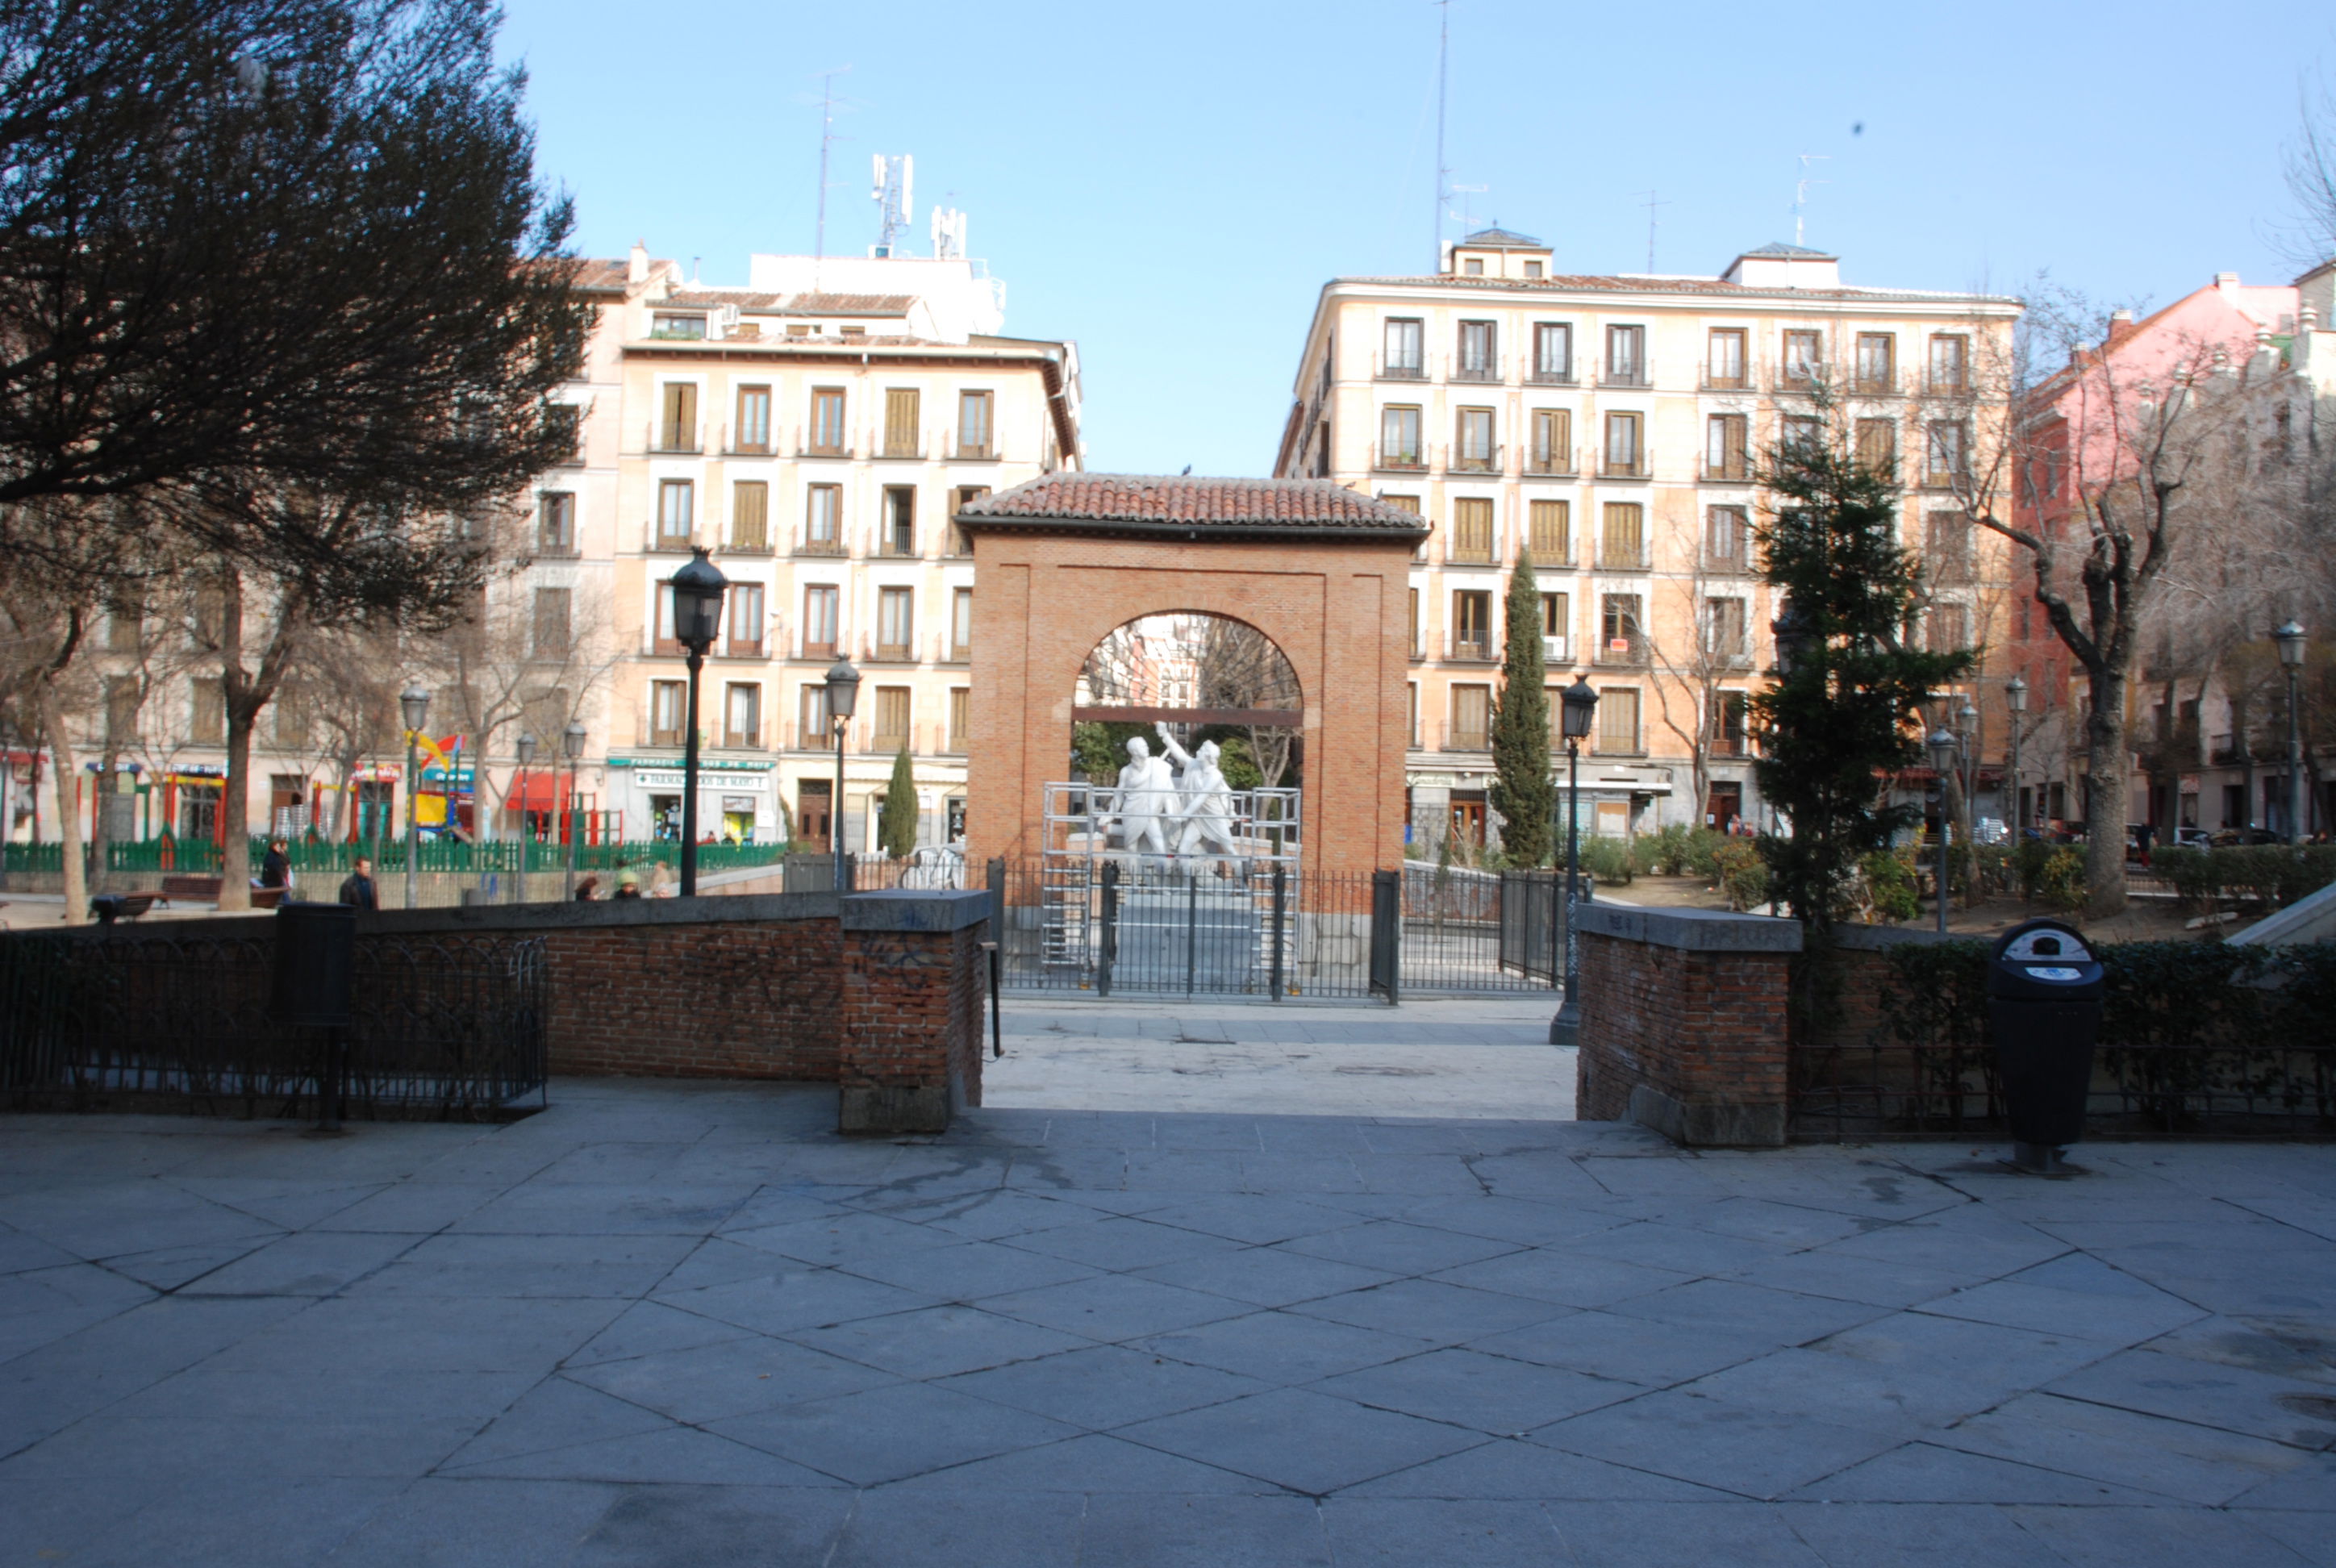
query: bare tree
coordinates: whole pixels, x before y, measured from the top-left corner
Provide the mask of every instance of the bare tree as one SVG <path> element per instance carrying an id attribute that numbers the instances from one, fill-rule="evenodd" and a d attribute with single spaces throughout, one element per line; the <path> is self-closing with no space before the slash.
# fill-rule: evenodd
<path id="1" fill-rule="evenodd" d="M 1752 669 L 1752 634 L 1757 578 L 1749 574 L 1752 542 L 1748 509 L 1729 509 L 1727 518 L 1673 517 L 1667 525 L 1673 541 L 1672 558 L 1691 563 L 1686 570 L 1658 577 L 1654 592 L 1672 599 L 1671 606 L 1652 605 L 1642 635 L 1658 679 L 1652 681 L 1658 719 L 1689 756 L 1693 797 L 1691 824 L 1700 822 L 1710 794 L 1711 764 L 1728 696 L 1725 682 L 1747 680 Z"/>

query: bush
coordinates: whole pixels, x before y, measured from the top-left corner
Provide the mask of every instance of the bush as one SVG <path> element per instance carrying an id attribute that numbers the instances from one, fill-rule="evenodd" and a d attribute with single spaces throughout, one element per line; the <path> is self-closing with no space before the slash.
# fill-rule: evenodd
<path id="1" fill-rule="evenodd" d="M 1636 863 L 1640 874 L 1717 878 L 1718 872 L 1716 852 L 1727 837 L 1710 829 L 1675 823 L 1637 839 L 1633 846 Z"/>
<path id="2" fill-rule="evenodd" d="M 2007 894 L 2019 889 L 2020 881 L 2013 847 L 2009 844 L 1978 845 L 1972 852 L 1978 877 L 1977 894 L 1981 897 Z"/>
<path id="3" fill-rule="evenodd" d="M 2049 910 L 2070 913 L 2082 909 L 2088 900 L 2083 849 L 2074 845 L 2058 846 L 2043 860 L 2033 897 Z"/>
<path id="4" fill-rule="evenodd" d="M 1715 875 L 1731 910 L 1743 912 L 1768 901 L 1768 866 L 1756 842 L 1714 834 L 1718 842 L 1713 847 Z"/>
<path id="5" fill-rule="evenodd" d="M 1585 833 L 1580 841 L 1580 862 L 1582 870 L 1597 881 L 1611 885 L 1628 885 L 1636 872 L 1631 843 L 1627 840 Z"/>
<path id="6" fill-rule="evenodd" d="M 2175 845 L 2153 852 L 2153 867 L 2171 881 L 2183 906 L 2195 911 L 2210 910 L 2225 900 L 2262 909 L 2282 908 L 2336 881 L 2336 845 L 2255 845 L 2205 849 Z"/>
<path id="7" fill-rule="evenodd" d="M 1871 852 L 1861 859 L 1860 872 L 1875 915 L 1883 922 L 1895 923 L 1913 920 L 1921 912 L 1918 884 L 1911 850 L 1902 851 L 1883 850 Z"/>

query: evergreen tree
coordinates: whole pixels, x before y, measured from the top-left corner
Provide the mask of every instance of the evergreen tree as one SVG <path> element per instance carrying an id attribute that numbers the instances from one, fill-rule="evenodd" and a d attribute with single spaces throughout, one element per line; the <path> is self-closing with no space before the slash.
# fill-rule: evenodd
<path id="1" fill-rule="evenodd" d="M 1864 467 L 1836 441 L 1781 447 L 1770 457 L 1763 481 L 1778 499 L 1776 513 L 1759 528 L 1765 580 L 1780 590 L 1806 636 L 1791 666 L 1749 703 L 1762 745 L 1756 771 L 1762 794 L 1789 823 L 1790 834 L 1762 840 L 1776 897 L 1822 937 L 1863 856 L 1887 846 L 1895 832 L 1916 819 L 1915 808 L 1888 802 L 1888 775 L 1922 760 L 1922 701 L 1973 666 L 1971 651 L 1923 652 L 1905 648 L 1901 633 L 1918 591 L 1916 563 L 1899 541 L 1893 476 Z"/>
<path id="2" fill-rule="evenodd" d="M 879 817 L 878 831 L 880 847 L 891 857 L 904 858 L 914 852 L 917 842 L 919 808 L 914 784 L 912 762 L 905 745 L 897 755 Z"/>
<path id="3" fill-rule="evenodd" d="M 1549 700 L 1544 684 L 1543 623 L 1541 598 L 1529 554 L 1521 553 L 1507 592 L 1503 686 L 1493 715 L 1491 741 L 1495 772 L 1490 803 L 1504 819 L 1503 851 L 1508 864 L 1523 867 L 1539 866 L 1550 859 L 1556 788 L 1551 770 Z"/>

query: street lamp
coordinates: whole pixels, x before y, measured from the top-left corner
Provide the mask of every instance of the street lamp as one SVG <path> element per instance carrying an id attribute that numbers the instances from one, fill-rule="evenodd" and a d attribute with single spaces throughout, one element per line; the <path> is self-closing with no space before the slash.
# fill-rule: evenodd
<path id="1" fill-rule="evenodd" d="M 705 657 L 717 638 L 727 580 L 711 562 L 706 547 L 694 547 L 692 560 L 676 571 L 670 582 L 676 638 L 685 648 L 688 673 L 684 764 L 685 778 L 679 864 L 679 896 L 689 897 L 696 891 L 696 820 L 699 744 L 699 677 Z"/>
<path id="2" fill-rule="evenodd" d="M 835 890 L 839 894 L 851 890 L 850 866 L 846 857 L 843 836 L 846 731 L 856 710 L 856 694 L 862 677 L 845 657 L 829 669 L 826 677 L 829 718 L 834 732 L 836 755 L 836 779 L 829 822 Z"/>
<path id="3" fill-rule="evenodd" d="M 523 731 L 514 744 L 519 765 L 515 784 L 521 794 L 522 824 L 518 839 L 518 865 L 514 876 L 512 902 L 523 902 L 530 836 L 525 826 L 526 813 L 524 803 L 528 798 L 525 774 L 538 748 L 538 741 L 531 732 Z"/>
<path id="4" fill-rule="evenodd" d="M 2015 848 L 2020 842 L 2025 824 L 2025 813 L 2020 808 L 2020 762 L 2021 722 L 2027 709 L 2029 688 L 2022 677 L 2016 674 L 2006 683 L 2005 692 L 2010 720 L 2010 778 L 2009 782 L 2010 808 L 2006 816 L 2012 825 L 2011 838 Z"/>
<path id="5" fill-rule="evenodd" d="M 1956 764 L 1959 742 L 1954 733 L 1942 726 L 1930 734 L 1925 744 L 1940 788 L 1940 839 L 1937 863 L 1937 882 L 1936 930 L 1942 936 L 1947 933 L 1950 874 L 1949 861 L 1952 830 L 1948 815 L 1945 785 L 1947 775 Z"/>
<path id="6" fill-rule="evenodd" d="M 407 687 L 400 696 L 401 712 L 406 733 L 406 808 L 404 868 L 404 908 L 416 908 L 416 862 L 418 837 L 416 818 L 418 739 L 427 719 L 431 694 L 417 684 Z"/>
<path id="7" fill-rule="evenodd" d="M 577 836 L 575 816 L 575 789 L 577 767 L 585 747 L 587 733 L 580 721 L 571 720 L 565 728 L 562 738 L 562 755 L 568 765 L 567 784 L 563 795 L 566 846 L 564 902 L 574 900 L 577 868 Z"/>
<path id="8" fill-rule="evenodd" d="M 1561 735 L 1566 745 L 1569 770 L 1567 842 L 1567 884 L 1564 930 L 1566 943 L 1564 989 L 1560 1009 L 1552 1020 L 1550 1032 L 1551 1044 L 1571 1046 L 1579 1044 L 1579 943 L 1574 923 L 1579 897 L 1578 812 L 1579 745 L 1591 731 L 1600 693 L 1580 674 L 1575 682 L 1561 693 Z"/>
<path id="9" fill-rule="evenodd" d="M 2291 844 L 2301 844 L 2304 835 L 2305 801 L 2300 722 L 2300 677 L 2307 643 L 2307 633 L 2301 624 L 2291 618 L 2273 632 L 2280 663 L 2285 669 L 2288 691 L 2288 786 L 2287 790 L 2288 839 Z"/>

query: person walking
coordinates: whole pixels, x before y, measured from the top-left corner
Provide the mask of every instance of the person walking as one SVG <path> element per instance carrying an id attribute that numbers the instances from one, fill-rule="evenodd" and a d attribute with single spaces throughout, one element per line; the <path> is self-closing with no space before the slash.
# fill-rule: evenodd
<path id="1" fill-rule="evenodd" d="M 578 882 L 574 897 L 576 901 L 597 901 L 599 882 L 597 875 L 587 875 Z"/>
<path id="2" fill-rule="evenodd" d="M 352 873 L 340 884 L 337 900 L 339 903 L 360 910 L 370 911 L 378 909 L 376 891 L 373 875 L 373 862 L 369 857 L 358 856 Z"/>
<path id="3" fill-rule="evenodd" d="M 638 873 L 628 868 L 619 874 L 616 890 L 613 896 L 617 900 L 637 900 L 642 896 Z"/>

